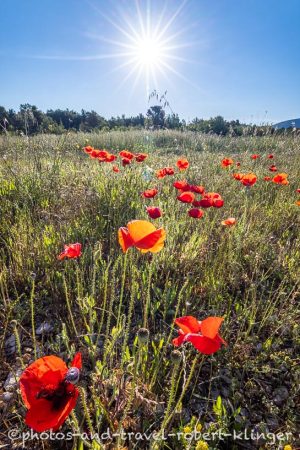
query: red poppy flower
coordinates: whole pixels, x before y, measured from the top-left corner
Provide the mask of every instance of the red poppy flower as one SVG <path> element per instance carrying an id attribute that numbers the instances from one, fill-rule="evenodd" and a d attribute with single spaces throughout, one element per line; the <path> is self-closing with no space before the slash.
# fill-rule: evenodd
<path id="1" fill-rule="evenodd" d="M 242 176 L 241 182 L 244 186 L 248 187 L 252 186 L 256 183 L 257 179 L 256 175 L 253 173 L 249 173 Z"/>
<path id="2" fill-rule="evenodd" d="M 273 159 L 274 157 L 274 155 L 272 154 L 270 154 L 266 157 L 269 159 Z"/>
<path id="3" fill-rule="evenodd" d="M 271 165 L 269 168 L 269 171 L 274 172 L 278 171 L 277 170 L 277 167 L 275 165 Z"/>
<path id="4" fill-rule="evenodd" d="M 270 181 L 272 178 L 269 176 L 265 176 L 264 179 L 266 181 Z"/>
<path id="5" fill-rule="evenodd" d="M 148 154 L 142 153 L 138 153 L 140 154 L 136 154 L 135 157 L 136 161 L 139 162 L 143 162 L 148 156 Z"/>
<path id="6" fill-rule="evenodd" d="M 204 213 L 201 209 L 195 208 L 193 208 L 188 211 L 188 215 L 193 218 L 197 218 L 198 219 L 202 217 Z"/>
<path id="7" fill-rule="evenodd" d="M 126 158 L 130 160 L 132 160 L 133 159 L 135 155 L 127 150 L 124 150 L 122 151 L 118 154 L 122 157 L 120 158 Z"/>
<path id="8" fill-rule="evenodd" d="M 173 185 L 176 189 L 184 191 L 189 190 L 190 190 L 190 186 L 187 182 L 186 180 L 181 180 L 183 181 L 177 181 L 173 183 Z"/>
<path id="9" fill-rule="evenodd" d="M 130 164 L 131 163 L 131 159 L 124 157 L 122 159 L 122 165 L 125 166 Z"/>
<path id="10" fill-rule="evenodd" d="M 110 156 L 108 155 L 110 155 L 108 151 L 104 150 L 99 150 L 98 149 L 97 154 L 96 158 L 100 161 L 98 162 L 106 162 L 108 157 Z"/>
<path id="11" fill-rule="evenodd" d="M 145 191 L 141 194 L 142 197 L 147 198 L 151 198 L 155 197 L 158 193 L 158 190 L 154 188 L 153 189 L 149 189 Z"/>
<path id="12" fill-rule="evenodd" d="M 111 154 L 108 153 L 106 157 L 106 161 L 105 159 L 106 162 L 111 162 L 115 161 L 117 157 L 115 155 Z"/>
<path id="13" fill-rule="evenodd" d="M 159 179 L 161 179 L 165 177 L 167 175 L 166 170 L 164 167 L 163 169 L 159 169 L 156 173 L 156 177 Z"/>
<path id="14" fill-rule="evenodd" d="M 236 166 L 239 167 L 241 166 L 241 163 L 240 162 L 236 162 Z"/>
<path id="15" fill-rule="evenodd" d="M 245 174 L 239 173 L 234 173 L 233 176 L 236 180 L 241 181 L 244 175 Z"/>
<path id="16" fill-rule="evenodd" d="M 95 149 L 91 146 L 85 146 L 83 149 L 85 153 L 89 154 Z"/>
<path id="17" fill-rule="evenodd" d="M 166 236 L 166 231 L 162 228 L 156 229 L 154 225 L 150 222 L 142 220 L 133 220 L 127 224 L 127 228 L 121 227 L 118 232 L 119 243 L 124 253 L 126 253 L 128 249 L 133 246 L 143 253 L 149 252 L 156 253 L 160 251 L 163 247 Z"/>
<path id="18" fill-rule="evenodd" d="M 289 183 L 288 179 L 287 181 L 288 174 L 284 173 L 278 173 L 272 180 L 273 182 L 277 184 L 288 185 Z"/>
<path id="19" fill-rule="evenodd" d="M 257 154 L 253 154 L 252 156 L 251 154 L 251 159 L 253 159 L 254 160 L 259 158 L 261 156 Z"/>
<path id="20" fill-rule="evenodd" d="M 201 200 L 196 200 L 192 202 L 192 205 L 197 208 L 201 206 Z"/>
<path id="21" fill-rule="evenodd" d="M 224 167 L 224 168 L 229 166 L 233 164 L 234 161 L 230 158 L 227 158 L 223 159 L 221 163 L 222 167 Z"/>
<path id="22" fill-rule="evenodd" d="M 69 370 L 63 360 L 53 355 L 40 358 L 27 367 L 20 377 L 20 387 L 21 395 L 25 405 L 28 409 L 25 420 L 26 424 L 36 431 L 41 432 L 52 429 L 55 431 L 62 425 L 76 404 L 79 393 L 78 389 L 74 384 L 78 382 L 82 365 L 81 358 L 81 353 L 76 353 Z"/>
<path id="23" fill-rule="evenodd" d="M 299 200 L 294 203 L 298 206 L 300 206 L 300 200 Z"/>
<path id="24" fill-rule="evenodd" d="M 76 243 L 74 244 L 64 245 L 64 250 L 63 252 L 59 254 L 58 259 L 61 260 L 65 258 L 77 258 L 81 256 L 81 247 L 82 247 L 80 243 Z"/>
<path id="25" fill-rule="evenodd" d="M 224 201 L 218 193 L 210 192 L 212 193 L 205 193 L 200 201 L 200 206 L 205 208 L 214 207 L 219 208 L 223 206 L 224 205 Z"/>
<path id="26" fill-rule="evenodd" d="M 121 171 L 120 170 L 118 166 L 113 166 L 113 171 L 117 173 Z"/>
<path id="27" fill-rule="evenodd" d="M 176 164 L 180 171 L 186 170 L 189 166 L 189 163 L 187 159 L 183 158 L 181 159 L 179 159 Z"/>
<path id="28" fill-rule="evenodd" d="M 173 345 L 179 346 L 186 342 L 190 342 L 199 352 L 209 355 L 214 353 L 220 349 L 222 344 L 227 345 L 218 332 L 224 318 L 216 317 L 209 317 L 201 322 L 192 316 L 185 316 L 175 319 L 175 323 L 179 326 L 179 336 L 173 340 Z"/>
<path id="29" fill-rule="evenodd" d="M 94 159 L 98 158 L 101 151 L 102 150 L 95 149 L 93 148 L 91 152 L 89 152 L 90 157 Z"/>
<path id="30" fill-rule="evenodd" d="M 191 191 L 195 193 L 202 194 L 200 195 L 204 194 L 205 190 L 204 186 L 198 185 L 191 185 L 190 188 Z"/>
<path id="31" fill-rule="evenodd" d="M 300 193 L 300 188 L 296 189 L 296 192 L 299 193 Z"/>
<path id="32" fill-rule="evenodd" d="M 184 203 L 191 203 L 195 200 L 195 196 L 194 193 L 187 191 L 188 192 L 184 192 L 178 196 L 177 197 L 178 200 Z"/>
<path id="33" fill-rule="evenodd" d="M 152 219 L 156 219 L 162 216 L 162 213 L 159 207 L 151 207 L 151 206 L 146 208 L 148 214 Z"/>
<path id="34" fill-rule="evenodd" d="M 175 172 L 173 168 L 171 167 L 166 167 L 164 170 L 166 175 L 170 175 L 168 176 L 174 175 Z"/>
<path id="35" fill-rule="evenodd" d="M 232 226 L 236 224 L 236 219 L 231 217 L 232 218 L 229 218 L 225 220 L 224 220 L 220 223 L 224 226 Z"/>

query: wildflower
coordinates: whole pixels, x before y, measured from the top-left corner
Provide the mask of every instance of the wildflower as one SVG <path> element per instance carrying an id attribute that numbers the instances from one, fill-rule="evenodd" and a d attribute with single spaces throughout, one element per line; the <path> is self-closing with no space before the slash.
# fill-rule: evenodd
<path id="1" fill-rule="evenodd" d="M 166 167 L 165 169 L 164 167 L 165 174 L 171 176 L 172 174 L 173 176 L 175 172 L 173 168 L 171 167 Z"/>
<path id="2" fill-rule="evenodd" d="M 272 180 L 273 182 L 277 184 L 288 185 L 289 183 L 288 179 L 287 181 L 288 174 L 284 173 L 278 173 Z"/>
<path id="3" fill-rule="evenodd" d="M 164 167 L 163 169 L 159 169 L 156 173 L 156 177 L 159 179 L 161 179 L 165 177 L 167 175 L 166 170 Z"/>
<path id="4" fill-rule="evenodd" d="M 187 159 L 183 158 L 181 159 L 179 159 L 176 164 L 180 171 L 186 170 L 189 166 L 189 163 Z"/>
<path id="5" fill-rule="evenodd" d="M 196 445 L 195 450 L 209 450 L 209 446 L 208 445 L 205 441 L 201 440 L 199 441 L 198 441 Z"/>
<path id="6" fill-rule="evenodd" d="M 122 159 L 122 164 L 125 168 L 125 166 L 130 164 L 131 163 L 131 159 L 124 157 Z"/>
<path id="7" fill-rule="evenodd" d="M 178 200 L 184 203 L 191 203 L 195 200 L 195 196 L 194 193 L 187 191 L 182 193 L 178 196 L 177 197 Z"/>
<path id="8" fill-rule="evenodd" d="M 271 181 L 272 178 L 269 176 L 265 176 L 264 179 L 266 181 Z"/>
<path id="9" fill-rule="evenodd" d="M 120 170 L 118 166 L 113 166 L 113 171 L 117 173 L 121 171 Z"/>
<path id="10" fill-rule="evenodd" d="M 236 219 L 231 217 L 232 218 L 229 218 L 225 220 L 224 220 L 220 223 L 224 226 L 230 226 L 228 227 L 235 225 L 236 223 Z"/>
<path id="11" fill-rule="evenodd" d="M 192 205 L 197 208 L 201 206 L 201 200 L 196 200 L 192 202 Z"/>
<path id="12" fill-rule="evenodd" d="M 256 175 L 253 173 L 249 173 L 244 175 L 243 176 L 241 180 L 240 180 L 243 185 L 247 187 L 253 186 L 256 183 L 257 179 Z"/>
<path id="13" fill-rule="evenodd" d="M 300 200 L 299 200 L 294 203 L 298 206 L 300 206 Z"/>
<path id="14" fill-rule="evenodd" d="M 236 167 L 240 167 L 241 165 L 241 163 L 240 162 L 236 162 Z"/>
<path id="15" fill-rule="evenodd" d="M 94 150 L 92 146 L 85 146 L 83 149 L 84 152 L 88 154 L 89 154 Z"/>
<path id="16" fill-rule="evenodd" d="M 184 191 L 186 191 L 190 190 L 190 186 L 187 182 L 186 180 L 181 180 L 183 181 L 177 181 L 173 183 L 173 185 L 176 189 Z"/>
<path id="17" fill-rule="evenodd" d="M 128 151 L 128 150 L 124 150 L 122 151 L 118 154 L 122 157 L 120 158 L 125 158 L 131 160 L 133 159 L 135 155 L 131 152 Z"/>
<path id="18" fill-rule="evenodd" d="M 63 252 L 59 254 L 58 259 L 61 260 L 65 258 L 71 258 L 71 259 L 80 257 L 81 255 L 81 247 L 82 247 L 80 243 L 76 243 L 74 244 L 64 245 L 64 250 Z"/>
<path id="19" fill-rule="evenodd" d="M 186 434 L 188 434 L 192 432 L 192 427 L 190 426 L 186 426 L 183 428 L 183 432 Z"/>
<path id="20" fill-rule="evenodd" d="M 156 207 L 151 207 L 151 206 L 146 208 L 148 214 L 152 219 L 156 219 L 162 216 L 162 212 L 161 212 L 160 208 Z"/>
<path id="21" fill-rule="evenodd" d="M 193 208 L 188 211 L 188 215 L 193 218 L 197 218 L 198 219 L 202 217 L 204 213 L 201 209 L 195 208 Z"/>
<path id="22" fill-rule="evenodd" d="M 20 377 L 20 387 L 21 395 L 25 405 L 28 409 L 25 420 L 26 424 L 36 431 L 41 432 L 51 429 L 55 431 L 62 425 L 76 404 L 79 393 L 78 389 L 74 384 L 78 382 L 82 365 L 81 358 L 81 354 L 77 353 L 72 362 L 69 370 L 64 361 L 56 356 L 53 355 L 40 358 L 27 367 Z"/>
<path id="23" fill-rule="evenodd" d="M 241 181 L 244 175 L 245 174 L 239 173 L 234 173 L 233 176 L 236 180 Z"/>
<path id="24" fill-rule="evenodd" d="M 261 156 L 257 154 L 253 154 L 252 156 L 251 154 L 251 159 L 255 160 L 259 158 Z"/>
<path id="25" fill-rule="evenodd" d="M 290 445 L 285 445 L 283 450 L 293 450 L 292 446 Z"/>
<path id="26" fill-rule="evenodd" d="M 153 189 L 149 189 L 145 191 L 141 194 L 143 196 L 141 197 L 147 198 L 151 198 L 155 197 L 158 193 L 158 190 L 154 188 Z"/>
<path id="27" fill-rule="evenodd" d="M 224 167 L 224 168 L 229 166 L 233 164 L 235 162 L 230 158 L 226 158 L 222 160 L 221 163 L 222 167 Z"/>
<path id="28" fill-rule="evenodd" d="M 299 193 L 300 193 L 300 188 L 296 189 L 296 192 Z"/>
<path id="29" fill-rule="evenodd" d="M 266 157 L 269 159 L 273 159 L 274 157 L 274 155 L 272 154 L 270 154 Z"/>
<path id="30" fill-rule="evenodd" d="M 130 247 L 135 247 L 143 253 L 149 252 L 156 253 L 160 251 L 163 247 L 166 236 L 166 231 L 162 228 L 156 229 L 154 225 L 150 222 L 142 220 L 133 220 L 127 224 L 127 228 L 121 227 L 118 232 L 119 244 L 125 254 Z"/>
<path id="31" fill-rule="evenodd" d="M 117 157 L 115 155 L 108 153 L 106 157 L 105 162 L 111 162 L 115 161 Z"/>
<path id="32" fill-rule="evenodd" d="M 210 354 L 214 353 L 220 349 L 222 344 L 226 345 L 225 341 L 221 337 L 218 333 L 220 327 L 223 321 L 223 318 L 217 317 L 209 317 L 201 322 L 192 316 L 186 316 L 175 319 L 175 324 L 179 326 L 179 336 L 173 340 L 173 345 L 179 346 L 186 342 L 190 342 L 198 351 L 204 354 Z"/>
<path id="33" fill-rule="evenodd" d="M 190 186 L 189 186 L 191 191 L 195 193 L 204 194 L 205 190 L 205 188 L 203 186 L 199 185 L 192 185 Z"/>
<path id="34" fill-rule="evenodd" d="M 205 193 L 200 201 L 200 206 L 205 208 L 214 207 L 219 208 L 223 206 L 224 205 L 224 201 L 221 197 L 220 194 L 212 192 L 208 192 L 210 193 Z"/>
<path id="35" fill-rule="evenodd" d="M 135 157 L 136 161 L 139 162 L 143 162 L 148 156 L 148 154 L 142 153 L 138 153 L 140 154 L 136 154 Z"/>
<path id="36" fill-rule="evenodd" d="M 277 168 L 274 164 L 269 167 L 269 171 L 274 172 L 278 171 L 277 170 Z"/>

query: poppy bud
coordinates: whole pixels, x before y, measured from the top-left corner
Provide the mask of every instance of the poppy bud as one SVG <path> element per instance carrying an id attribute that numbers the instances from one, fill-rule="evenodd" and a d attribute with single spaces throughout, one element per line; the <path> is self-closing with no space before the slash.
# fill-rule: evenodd
<path id="1" fill-rule="evenodd" d="M 67 372 L 67 373 L 65 377 L 65 381 L 70 382 L 68 383 L 76 384 L 79 380 L 80 376 L 80 372 L 78 368 L 76 367 L 71 367 Z"/>
<path id="2" fill-rule="evenodd" d="M 145 328 L 140 328 L 137 333 L 138 339 L 140 343 L 147 343 L 149 338 L 149 330 Z"/>
<path id="3" fill-rule="evenodd" d="M 180 351 L 178 350 L 173 350 L 171 353 L 171 360 L 175 365 L 179 364 L 182 358 L 182 355 Z"/>
<path id="4" fill-rule="evenodd" d="M 11 320 L 11 322 L 10 323 L 13 328 L 16 328 L 17 326 L 17 321 L 15 320 Z"/>

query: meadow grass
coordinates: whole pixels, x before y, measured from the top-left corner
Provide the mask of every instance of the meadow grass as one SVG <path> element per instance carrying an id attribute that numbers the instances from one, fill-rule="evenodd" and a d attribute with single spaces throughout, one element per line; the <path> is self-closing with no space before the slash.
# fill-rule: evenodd
<path id="1" fill-rule="evenodd" d="M 299 428 L 299 350 L 300 346 L 299 301 L 299 207 L 295 203 L 299 198 L 300 140 L 298 136 L 220 137 L 184 132 L 127 131 L 93 134 L 67 134 L 63 136 L 1 137 L 0 144 L 0 302 L 0 349 L 1 353 L 0 390 L 3 394 L 6 377 L 41 355 L 56 354 L 69 363 L 76 351 L 82 351 L 84 364 L 80 385 L 81 395 L 75 410 L 64 425 L 64 429 L 99 434 L 109 429 L 117 435 L 123 429 L 127 432 L 183 433 L 196 428 L 210 434 L 220 432 L 231 436 L 206 440 L 209 449 L 276 448 L 296 441 Z M 191 346 L 180 347 L 180 356 L 173 353 L 172 339 L 177 335 L 174 318 L 191 314 L 200 320 L 213 315 L 224 317 L 221 333 L 229 345 L 212 356 L 202 356 Z M 134 219 L 148 219 L 145 206 L 160 206 L 164 215 L 153 223 L 166 228 L 167 236 L 164 249 L 154 256 L 131 249 L 124 256 L 118 243 L 117 229 Z M 26 448 L 119 449 L 132 448 L 201 449 L 198 442 L 174 435 L 165 440 L 124 440 L 119 436 L 100 444 L 87 437 L 75 437 L 69 442 L 31 441 Z M 199 221 L 187 216 L 188 206 L 177 201 L 173 181 L 185 178 L 191 183 L 204 185 L 207 191 L 220 193 L 225 201 L 223 208 L 210 208 Z M 83 153 L 82 147 L 87 144 L 117 152 L 125 148 L 150 154 L 146 162 L 127 167 L 119 173 L 113 173 L 110 164 L 100 164 Z M 0 441 L 12 447 L 7 435 L 9 429 L 27 430 L 24 420 L 25 408 L 18 392 L 15 388 L 11 399 L 0 399 L 1 425 Z M 167 166 L 174 166 L 179 156 L 186 156 L 190 163 L 189 171 L 161 179 L 145 180 L 143 173 L 147 165 L 154 170 Z M 219 163 L 225 156 L 241 163 L 240 172 L 255 172 L 260 180 L 248 190 L 230 176 L 232 169 L 223 169 Z M 258 440 L 234 440 L 231 433 L 247 429 L 263 433 L 272 432 L 291 433 L 275 444 L 266 444 L 263 437 Z M 272 162 L 265 157 L 272 152 L 278 170 L 289 174 L 289 186 L 282 186 L 262 180 Z M 57 261 L 64 244 L 82 242 L 83 254 L 79 260 Z M 140 193 L 151 187 L 158 187 L 159 195 L 153 199 L 142 199 Z M 45 321 L 54 327 L 50 333 L 36 334 L 37 327 Z M 234 216 L 238 222 L 234 228 L 222 228 L 221 220 Z M 13 335 L 15 339 L 14 351 L 8 353 L 4 343 Z M 141 326 L 149 331 L 149 338 L 144 340 L 137 338 Z M 262 156 L 255 161 L 250 158 L 253 152 Z"/>

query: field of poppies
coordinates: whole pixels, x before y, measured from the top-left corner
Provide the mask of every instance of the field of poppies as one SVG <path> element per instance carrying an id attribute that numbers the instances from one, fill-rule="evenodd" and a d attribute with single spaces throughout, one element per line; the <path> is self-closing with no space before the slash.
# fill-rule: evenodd
<path id="1" fill-rule="evenodd" d="M 299 435 L 300 329 L 299 284 L 300 139 L 297 135 L 250 137 L 221 137 L 174 131 L 117 131 L 98 134 L 71 133 L 60 136 L 0 136 L 0 448 L 17 449 L 179 449 L 199 450 L 246 449 L 297 449 L 300 445 Z"/>

